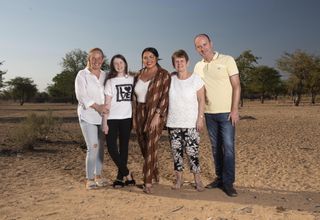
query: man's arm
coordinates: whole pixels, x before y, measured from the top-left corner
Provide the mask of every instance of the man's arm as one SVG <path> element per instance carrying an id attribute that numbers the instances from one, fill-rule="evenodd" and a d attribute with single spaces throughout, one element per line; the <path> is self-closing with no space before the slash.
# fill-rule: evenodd
<path id="1" fill-rule="evenodd" d="M 239 106 L 241 89 L 240 82 L 239 74 L 235 74 L 235 75 L 230 76 L 230 80 L 232 88 L 232 102 L 231 111 L 229 116 L 229 120 L 231 120 L 233 126 L 237 125 L 236 124 L 239 120 Z"/>

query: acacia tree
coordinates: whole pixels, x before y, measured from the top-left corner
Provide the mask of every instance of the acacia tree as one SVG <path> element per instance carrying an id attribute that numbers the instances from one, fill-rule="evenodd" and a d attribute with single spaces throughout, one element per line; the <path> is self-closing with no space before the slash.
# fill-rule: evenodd
<path id="1" fill-rule="evenodd" d="M 310 76 L 307 81 L 307 87 L 308 89 L 311 94 L 311 104 L 315 104 L 316 97 L 320 92 L 320 63 L 318 60 L 316 66 L 310 73 Z"/>
<path id="2" fill-rule="evenodd" d="M 277 95 L 276 92 L 279 88 L 281 85 L 281 76 L 278 71 L 273 68 L 266 66 L 257 66 L 250 74 L 250 83 L 248 86 L 252 92 L 256 93 L 260 95 L 260 99 L 262 104 L 264 103 L 265 97 L 267 95 L 273 96 Z"/>
<path id="3" fill-rule="evenodd" d="M 82 68 L 83 70 L 86 66 L 87 60 L 87 55 L 88 55 L 86 51 L 83 51 L 79 49 L 75 49 L 67 53 L 66 54 L 64 58 L 62 58 L 62 60 L 61 65 L 63 69 L 63 72 L 70 72 L 74 74 L 75 76 Z"/>
<path id="4" fill-rule="evenodd" d="M 38 91 L 36 86 L 31 78 L 17 77 L 13 79 L 10 79 L 12 80 L 6 82 L 9 88 L 9 91 L 12 96 L 14 100 L 19 100 L 20 105 L 23 105 L 26 100 L 27 102 L 30 98 L 34 97 L 37 92 Z"/>
<path id="5" fill-rule="evenodd" d="M 86 67 L 88 53 L 79 49 L 75 49 L 67 53 L 63 59 L 62 57 L 62 61 L 61 65 L 63 69 L 61 73 L 59 73 L 52 79 L 53 83 L 47 87 L 48 92 L 51 97 L 58 98 L 62 100 L 70 101 L 74 104 L 76 100 L 75 97 L 75 92 L 74 83 L 76 76 L 78 72 Z M 101 69 L 108 70 L 109 68 L 108 61 L 106 59 Z"/>
<path id="6" fill-rule="evenodd" d="M 60 100 L 60 101 L 64 100 L 65 101 L 70 101 L 73 103 L 75 102 L 74 89 L 74 78 L 75 80 L 74 74 L 68 71 L 63 71 L 55 76 L 52 80 L 54 84 L 47 86 L 47 90 L 51 97 L 53 97 Z"/>
<path id="7" fill-rule="evenodd" d="M 294 96 L 295 96 L 294 101 L 295 106 L 299 106 L 301 99 L 302 94 L 306 87 L 307 87 L 307 83 L 310 79 L 311 74 L 316 68 L 316 59 L 314 56 L 300 50 L 298 50 L 291 54 L 289 53 L 284 53 L 281 58 L 280 57 L 277 61 L 277 65 L 279 69 L 290 74 L 289 81 L 291 77 L 295 79 L 290 81 L 295 83 L 293 92 Z"/>
<path id="8" fill-rule="evenodd" d="M 250 80 L 250 72 L 252 72 L 254 70 L 255 66 L 258 62 L 259 57 L 254 56 L 251 51 L 252 50 L 247 50 L 243 52 L 236 58 L 236 61 L 239 72 L 241 88 L 241 92 L 240 103 L 241 107 L 243 107 L 243 100 L 247 92 L 248 86 L 248 84 Z"/>
<path id="9" fill-rule="evenodd" d="M 4 88 L 3 79 L 4 81 L 3 75 L 7 73 L 7 71 L 0 70 L 0 90 L 3 86 Z M 3 65 L 4 61 L 1 61 L 0 64 L 0 66 Z"/>

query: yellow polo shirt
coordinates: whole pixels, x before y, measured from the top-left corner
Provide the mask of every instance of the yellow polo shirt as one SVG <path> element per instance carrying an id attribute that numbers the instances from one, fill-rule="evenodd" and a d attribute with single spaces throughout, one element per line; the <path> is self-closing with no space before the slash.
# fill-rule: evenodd
<path id="1" fill-rule="evenodd" d="M 208 63 L 203 60 L 200 61 L 195 65 L 194 72 L 200 75 L 200 76 L 205 83 L 206 94 L 206 98 L 209 103 L 206 103 L 205 112 L 208 113 L 225 113 L 231 111 L 232 97 L 232 88 L 230 80 L 230 76 L 234 75 L 239 73 L 236 63 L 233 57 L 216 52 L 211 62 Z"/>

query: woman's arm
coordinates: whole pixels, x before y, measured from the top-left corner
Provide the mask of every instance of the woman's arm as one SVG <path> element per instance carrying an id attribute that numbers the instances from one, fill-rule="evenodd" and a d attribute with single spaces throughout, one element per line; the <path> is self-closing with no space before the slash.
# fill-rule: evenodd
<path id="1" fill-rule="evenodd" d="M 108 130 L 109 130 L 107 122 L 109 115 L 110 110 L 111 108 L 111 104 L 112 96 L 106 95 L 105 97 L 105 101 L 106 109 L 107 109 L 106 113 L 103 114 L 102 123 L 102 129 L 104 133 L 104 134 L 108 134 Z"/>
<path id="2" fill-rule="evenodd" d="M 76 97 L 79 103 L 83 104 L 82 105 L 85 109 L 92 108 L 98 112 L 99 114 L 103 114 L 106 111 L 105 106 L 104 104 L 99 105 L 92 100 L 88 94 L 86 81 L 85 77 L 81 74 L 81 70 L 76 77 L 75 82 L 75 91 Z"/>
<path id="3" fill-rule="evenodd" d="M 198 115 L 197 119 L 196 126 L 197 131 L 201 131 L 203 129 L 204 125 L 204 117 L 205 99 L 205 90 L 203 85 L 197 92 L 198 110 Z"/>
<path id="4" fill-rule="evenodd" d="M 159 103 L 155 111 L 155 113 L 150 125 L 152 129 L 153 128 L 156 127 L 160 122 L 160 117 L 162 117 L 166 116 L 168 108 L 169 98 L 169 91 L 171 80 L 171 78 L 169 74 L 167 73 L 163 73 L 164 76 L 162 80 L 163 85 L 162 88 L 161 95 L 159 99 Z"/>

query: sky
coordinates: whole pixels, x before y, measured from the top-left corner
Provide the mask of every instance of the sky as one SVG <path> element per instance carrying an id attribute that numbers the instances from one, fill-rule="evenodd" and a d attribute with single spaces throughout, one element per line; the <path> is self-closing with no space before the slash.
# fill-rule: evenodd
<path id="1" fill-rule="evenodd" d="M 85 0 L 0 0 L 0 62 L 4 61 L 0 68 L 8 72 L 4 75 L 5 81 L 18 76 L 31 78 L 37 86 L 40 91 L 45 91 L 54 76 L 62 71 L 61 61 L 66 54 L 75 49 L 87 51 L 95 47 L 101 47 L 109 61 L 115 54 L 120 53 L 126 57 L 130 70 L 137 71 L 141 68 L 141 53 L 144 48 L 152 46 L 158 50 L 161 60 L 160 65 L 169 71 L 173 71 L 171 60 L 172 53 L 180 48 L 186 50 L 190 57 L 189 71 L 192 71 L 195 64 L 201 58 L 195 50 L 193 40 L 198 33 L 206 33 L 211 37 L 216 51 L 236 57 L 246 50 L 251 50 L 254 55 L 260 57 L 259 65 L 266 65 L 276 68 L 276 61 L 286 52 L 291 53 L 299 49 L 312 54 L 320 55 L 320 0 L 314 0 Z"/>

